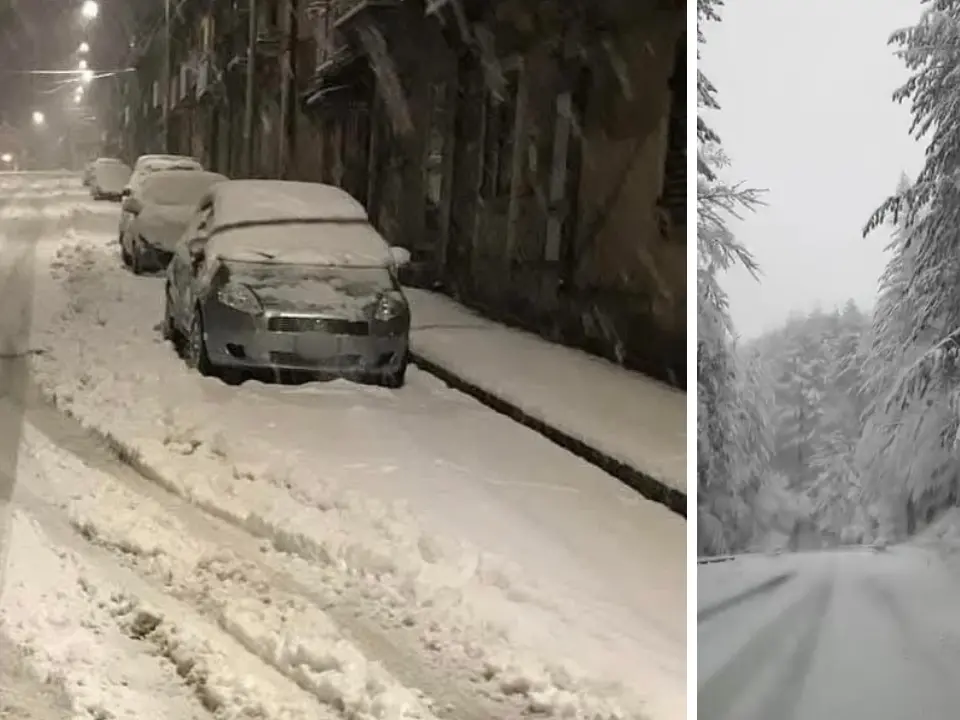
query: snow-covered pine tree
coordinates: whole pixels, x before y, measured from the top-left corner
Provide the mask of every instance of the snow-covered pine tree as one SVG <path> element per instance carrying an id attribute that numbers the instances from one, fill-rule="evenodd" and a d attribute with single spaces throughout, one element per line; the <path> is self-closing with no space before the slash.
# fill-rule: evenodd
<path id="1" fill-rule="evenodd" d="M 950 193 L 914 188 L 904 176 L 887 207 L 902 211 L 891 214 L 895 227 L 889 249 L 891 256 L 880 282 L 880 291 L 874 314 L 870 350 L 865 359 L 864 395 L 872 399 L 864 412 L 863 432 L 857 447 L 857 459 L 864 481 L 864 498 L 880 521 L 879 534 L 888 538 L 902 537 L 921 529 L 946 508 L 957 503 L 957 480 L 960 469 L 957 456 L 958 385 L 956 371 L 956 332 L 959 315 L 951 308 L 957 288 L 931 284 L 930 272 L 946 272 L 944 279 L 951 276 L 952 259 L 938 265 L 933 259 L 955 240 L 933 221 L 939 215 L 941 223 L 952 216 Z M 897 34 L 902 37 L 918 43 L 918 36 Z"/>
<path id="2" fill-rule="evenodd" d="M 758 191 L 725 182 L 720 176 L 727 163 L 718 138 L 700 112 L 719 109 L 715 89 L 703 73 L 698 71 L 697 82 L 698 104 L 698 273 L 697 277 L 698 331 L 697 355 L 698 379 L 697 395 L 698 403 L 698 522 L 701 554 L 714 554 L 741 549 L 752 532 L 751 501 L 757 490 L 751 470 L 757 454 L 757 436 L 747 418 L 753 418 L 755 409 L 746 405 L 748 394 L 744 392 L 742 369 L 734 349 L 734 336 L 725 294 L 717 281 L 721 272 L 737 264 L 756 272 L 756 265 L 751 255 L 733 236 L 727 223 L 759 203 Z M 703 42 L 702 23 L 720 20 L 717 11 L 722 4 L 721 0 L 698 0 L 698 44 Z"/>

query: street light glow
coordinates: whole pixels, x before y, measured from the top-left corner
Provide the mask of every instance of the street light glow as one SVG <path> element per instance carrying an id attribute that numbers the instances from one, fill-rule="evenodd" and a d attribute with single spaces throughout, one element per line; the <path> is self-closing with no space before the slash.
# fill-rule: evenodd
<path id="1" fill-rule="evenodd" d="M 81 59 L 78 66 L 80 70 L 87 70 L 88 68 L 88 64 L 86 60 L 85 59 Z"/>
<path id="2" fill-rule="evenodd" d="M 96 19 L 99 14 L 99 4 L 94 0 L 85 0 L 81 8 L 81 13 L 84 18 L 90 20 Z"/>
<path id="3" fill-rule="evenodd" d="M 87 54 L 90 50 L 90 45 L 86 42 L 82 42 L 78 49 L 78 54 Z"/>
<path id="4" fill-rule="evenodd" d="M 13 159 L 13 155 L 9 153 L 5 153 L 0 155 L 0 159 L 3 163 L 8 164 L 12 163 Z"/>
<path id="5" fill-rule="evenodd" d="M 45 114 L 39 111 L 34 111 L 32 115 L 32 121 L 35 126 L 41 126 L 45 124 Z"/>
<path id="6" fill-rule="evenodd" d="M 85 85 L 89 84 L 94 78 L 93 70 L 88 69 L 84 69 L 81 74 L 81 82 Z"/>

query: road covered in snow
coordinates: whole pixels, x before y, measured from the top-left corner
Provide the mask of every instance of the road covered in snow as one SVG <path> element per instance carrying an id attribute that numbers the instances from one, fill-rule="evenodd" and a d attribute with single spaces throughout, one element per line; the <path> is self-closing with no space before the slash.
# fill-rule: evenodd
<path id="1" fill-rule="evenodd" d="M 89 202 L 74 179 L 0 176 L 0 364 L 0 469 L 6 561 L 0 607 L 0 673 L 41 708 L 23 717 L 69 716 L 151 718 L 439 718 L 507 720 L 528 716 L 676 720 L 685 716 L 685 527 L 681 517 L 642 498 L 593 466 L 413 367 L 402 390 L 364 387 L 344 381 L 287 386 L 249 382 L 234 387 L 190 372 L 160 336 L 162 278 L 133 276 L 122 268 L 116 242 L 117 205 Z"/>
<path id="2" fill-rule="evenodd" d="M 960 695 L 956 669 L 960 668 L 960 569 L 930 548 L 894 546 L 884 550 L 865 548 L 783 555 L 778 557 L 748 556 L 700 566 L 698 582 L 698 711 L 701 717 L 742 720 L 843 718 L 847 720 L 901 720 L 908 717 L 947 720 L 957 717 Z"/>

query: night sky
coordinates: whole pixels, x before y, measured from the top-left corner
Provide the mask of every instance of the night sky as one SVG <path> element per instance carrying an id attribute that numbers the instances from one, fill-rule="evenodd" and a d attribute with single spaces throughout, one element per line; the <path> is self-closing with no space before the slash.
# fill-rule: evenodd
<path id="1" fill-rule="evenodd" d="M 49 94 L 64 78 L 39 77 L 15 72 L 20 71 L 76 68 L 78 59 L 75 53 L 81 42 L 88 41 L 92 48 L 91 65 L 96 68 L 113 67 L 124 58 L 130 30 L 118 15 L 118 9 L 129 17 L 129 5 L 137 4 L 136 0 L 100 0 L 100 15 L 98 19 L 85 25 L 79 13 L 83 0 L 0 0 L 0 120 L 18 126 L 28 122 L 33 109 L 41 110 L 54 120 L 70 93 Z"/>

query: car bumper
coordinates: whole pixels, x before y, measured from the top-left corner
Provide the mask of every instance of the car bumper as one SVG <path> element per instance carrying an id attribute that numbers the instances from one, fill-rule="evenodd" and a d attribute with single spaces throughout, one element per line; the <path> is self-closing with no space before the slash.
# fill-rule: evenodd
<path id="1" fill-rule="evenodd" d="M 220 327 L 208 321 L 206 325 L 207 353 L 212 363 L 219 366 L 253 370 L 258 369 L 271 369 L 291 371 L 304 371 L 341 376 L 358 377 L 394 372 L 400 369 L 406 361 L 409 343 L 409 334 L 352 336 L 315 332 L 284 333 L 255 329 L 235 329 Z"/>

